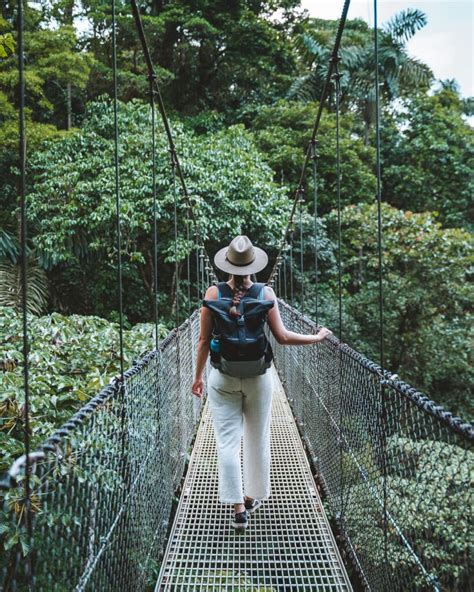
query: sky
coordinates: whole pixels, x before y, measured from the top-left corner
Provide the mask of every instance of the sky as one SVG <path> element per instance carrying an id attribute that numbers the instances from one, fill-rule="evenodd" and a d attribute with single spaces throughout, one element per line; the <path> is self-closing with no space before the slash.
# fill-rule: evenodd
<path id="1" fill-rule="evenodd" d="M 408 8 L 416 8 L 421 10 L 427 15 L 428 23 L 406 44 L 410 54 L 428 64 L 438 79 L 456 79 L 459 84 L 462 96 L 474 96 L 474 0 L 414 0 L 410 1 L 394 0 L 378 0 L 378 14 L 379 26 L 390 19 L 395 13 Z M 342 13 L 343 0 L 302 0 L 302 6 L 314 17 L 328 19 L 338 19 Z M 363 18 L 373 26 L 373 0 L 352 0 L 349 9 L 348 18 Z"/>

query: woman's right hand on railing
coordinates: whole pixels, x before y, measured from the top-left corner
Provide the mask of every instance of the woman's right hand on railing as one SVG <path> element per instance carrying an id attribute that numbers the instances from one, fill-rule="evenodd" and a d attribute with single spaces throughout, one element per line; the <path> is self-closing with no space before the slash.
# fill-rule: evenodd
<path id="1" fill-rule="evenodd" d="M 322 327 L 316 335 L 314 335 L 315 340 L 315 343 L 320 342 L 326 338 L 327 336 L 332 334 L 332 331 L 325 327 Z"/>

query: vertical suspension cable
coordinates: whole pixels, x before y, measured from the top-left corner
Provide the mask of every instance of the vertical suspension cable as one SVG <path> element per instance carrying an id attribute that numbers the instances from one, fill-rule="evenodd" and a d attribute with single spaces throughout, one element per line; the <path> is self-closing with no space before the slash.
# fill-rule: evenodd
<path id="1" fill-rule="evenodd" d="M 341 248 L 341 178 L 340 155 L 340 75 L 338 67 L 339 57 L 336 57 L 335 70 L 334 77 L 335 85 L 336 119 L 336 176 L 337 206 L 338 246 L 338 334 L 339 339 L 342 343 L 342 271 Z"/>
<path id="2" fill-rule="evenodd" d="M 311 140 L 311 156 L 313 164 L 314 201 L 314 260 L 315 282 L 315 317 L 316 325 L 319 325 L 319 306 L 318 308 L 319 301 L 318 288 L 319 284 L 318 273 L 318 224 L 317 220 L 318 208 L 318 199 L 317 176 L 317 155 L 316 140 Z"/>
<path id="3" fill-rule="evenodd" d="M 294 292 L 293 271 L 293 230 L 291 230 L 290 233 L 290 266 L 289 264 L 290 270 L 290 290 L 291 306 L 294 307 Z"/>
<path id="4" fill-rule="evenodd" d="M 188 209 L 188 214 L 193 223 L 194 229 L 197 236 L 197 241 L 201 247 L 205 250 L 203 238 L 200 234 L 198 220 L 194 213 L 192 200 L 188 190 L 181 165 L 177 154 L 171 127 L 166 112 L 165 106 L 161 94 L 160 88 L 157 82 L 156 76 L 154 75 L 156 103 L 160 112 L 172 157 L 174 183 L 179 180 L 182 194 L 181 195 Z M 137 31 L 141 44 L 147 68 L 149 74 L 155 74 L 150 50 L 145 33 L 139 7 L 137 0 L 130 0 L 132 13 Z"/>
<path id="5" fill-rule="evenodd" d="M 377 0 L 374 0 L 374 50 L 375 72 L 375 102 L 376 116 L 375 120 L 376 134 L 376 166 L 377 188 L 377 224 L 378 232 L 377 236 L 378 250 L 379 308 L 380 340 L 380 364 L 382 376 L 384 376 L 385 361 L 384 350 L 384 321 L 383 276 L 382 237 L 381 192 L 381 152 L 380 129 L 380 103 L 379 80 L 379 59 L 378 28 Z M 382 465 L 383 479 L 383 520 L 384 542 L 384 557 L 386 569 L 388 568 L 388 541 L 387 506 L 387 488 L 386 483 L 387 479 L 386 454 L 387 419 L 386 400 L 386 392 L 384 386 L 384 380 L 380 380 L 380 391 L 382 422 L 382 455 L 383 461 Z"/>
<path id="6" fill-rule="evenodd" d="M 152 122 L 152 183 L 153 205 L 153 306 L 153 313 L 155 328 L 155 350 L 159 352 L 158 319 L 158 259 L 157 236 L 157 204 L 156 181 L 156 124 L 155 101 L 154 92 L 155 78 L 155 74 L 149 74 L 149 86 Z"/>
<path id="7" fill-rule="evenodd" d="M 190 239 L 190 234 L 189 229 L 190 223 L 189 212 L 187 208 L 186 213 L 186 233 L 187 255 L 186 259 L 187 275 L 187 306 L 188 318 L 191 314 L 191 278 L 190 257 L 189 245 Z"/>
<path id="8" fill-rule="evenodd" d="M 179 325 L 179 276 L 178 253 L 178 234 L 177 211 L 177 195 L 176 172 L 176 163 L 174 151 L 171 151 L 172 165 L 173 188 L 174 220 L 174 245 L 175 267 L 175 323 L 177 328 Z"/>
<path id="9" fill-rule="evenodd" d="M 30 455 L 30 424 L 29 419 L 30 409 L 29 376 L 29 343 L 27 309 L 28 289 L 27 274 L 28 270 L 27 251 L 26 189 L 26 141 L 25 118 L 25 88 L 24 65 L 24 23 L 23 0 L 18 0 L 18 58 L 19 80 L 19 145 L 20 175 L 19 179 L 20 215 L 21 269 L 22 299 L 23 366 L 24 398 L 24 444 L 25 458 L 24 503 L 26 528 L 29 550 L 26 557 L 25 568 L 26 582 L 30 590 L 33 582 L 31 553 L 33 538 L 31 507 L 31 487 L 30 474 L 31 470 Z"/>
<path id="10" fill-rule="evenodd" d="M 118 118 L 118 94 L 117 71 L 116 32 L 116 1 L 112 0 L 112 45 L 113 79 L 113 96 L 114 118 L 114 158 L 115 180 L 116 229 L 117 235 L 117 247 L 118 259 L 117 272 L 118 290 L 119 312 L 119 337 L 120 359 L 120 370 L 121 382 L 123 386 L 124 365 L 123 344 L 123 297 L 122 274 L 121 235 L 121 210 L 120 189 L 119 166 L 119 141 Z"/>
<path id="11" fill-rule="evenodd" d="M 304 248 L 303 225 L 303 211 L 304 195 L 301 189 L 299 200 L 299 215 L 300 237 L 300 261 L 301 283 L 301 313 L 304 314 L 305 294 L 304 269 Z"/>
<path id="12" fill-rule="evenodd" d="M 120 435 L 121 445 L 120 466 L 121 478 L 127 482 L 126 467 L 126 457 L 125 453 L 126 441 L 125 416 L 125 392 L 124 369 L 123 326 L 123 297 L 121 235 L 121 210 L 120 187 L 119 160 L 119 140 L 118 117 L 118 97 L 117 38 L 116 31 L 117 27 L 116 14 L 116 1 L 112 0 L 112 58 L 113 80 L 113 99 L 114 121 L 114 168 L 116 221 L 117 270 L 117 281 L 119 312 L 119 344 L 120 366 L 120 380 L 118 394 L 120 398 Z M 125 487 L 122 495 L 126 495 Z"/>
<path id="13" fill-rule="evenodd" d="M 278 298 L 282 298 L 283 294 L 282 283 L 283 285 L 282 270 L 282 266 L 281 263 L 278 267 L 278 285 L 279 289 Z"/>
<path id="14" fill-rule="evenodd" d="M 345 25 L 350 4 L 350 0 L 345 0 L 339 22 L 328 68 L 318 107 L 316 118 L 314 123 L 310 142 L 306 150 L 303 165 L 301 170 L 299 182 L 294 194 L 293 204 L 286 228 L 283 235 L 282 244 L 278 253 L 277 258 L 281 253 L 287 241 L 288 234 L 293 223 L 293 220 L 297 205 L 298 193 L 303 184 L 305 179 L 306 169 L 310 159 L 311 149 L 310 143 L 316 139 L 324 106 L 331 84 L 334 67 L 338 58 L 339 51 L 341 40 Z M 269 275 L 270 279 L 274 274 L 275 268 L 275 264 Z"/>
<path id="15" fill-rule="evenodd" d="M 199 248 L 197 243 L 196 245 L 196 285 L 197 303 L 197 307 L 199 307 L 201 302 L 200 273 L 200 267 Z"/>
<path id="16" fill-rule="evenodd" d="M 284 272 L 284 296 L 285 302 L 288 302 L 288 298 L 287 279 L 288 272 L 287 269 L 287 255 L 285 251 L 284 256 L 283 262 Z"/>
<path id="17" fill-rule="evenodd" d="M 200 251 L 200 256 L 201 276 L 201 291 L 202 297 L 204 297 L 206 290 L 205 278 L 204 263 L 205 256 L 204 253 L 204 249 L 205 248 L 201 247 Z"/>
<path id="18" fill-rule="evenodd" d="M 337 199 L 338 243 L 338 304 L 339 344 L 338 353 L 339 371 L 338 375 L 339 387 L 339 456 L 340 464 L 339 468 L 340 478 L 340 520 L 342 526 L 344 518 L 344 489 L 343 456 L 343 399 L 342 376 L 342 271 L 341 248 L 341 180 L 340 157 L 340 75 L 338 66 L 340 57 L 336 55 L 334 67 L 335 96 L 336 112 L 336 177 Z"/>

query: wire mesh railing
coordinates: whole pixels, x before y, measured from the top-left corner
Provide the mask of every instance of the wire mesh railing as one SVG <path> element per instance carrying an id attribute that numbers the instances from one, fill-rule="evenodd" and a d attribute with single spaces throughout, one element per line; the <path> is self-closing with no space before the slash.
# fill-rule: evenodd
<path id="1" fill-rule="evenodd" d="M 24 458 L 17 461 L 10 470 L 11 485 L 3 500 L 10 523 L 1 525 L 0 535 L 7 550 L 0 559 L 0 589 L 6 592 L 32 589 L 52 592 L 70 590 L 108 590 L 137 591 L 154 584 L 168 527 L 173 498 L 183 475 L 187 453 L 199 420 L 200 402 L 190 395 L 196 346 L 199 330 L 199 316 L 197 312 L 162 341 L 158 350 L 147 355 L 124 374 L 124 386 L 117 380 L 105 388 L 32 454 L 31 494 L 33 521 L 33 545 L 27 549 L 24 514 Z M 29 553 L 32 562 L 24 560 Z M 25 573 L 31 563 L 31 574 Z"/>
<path id="2" fill-rule="evenodd" d="M 302 434 L 312 455 L 326 496 L 327 508 L 367 589 L 375 591 L 415 591 L 441 590 L 460 591 L 469 589 L 469 577 L 472 567 L 469 550 L 472 543 L 470 520 L 472 505 L 470 477 L 474 459 L 473 449 L 474 433 L 472 425 L 466 424 L 390 373 L 382 373 L 378 366 L 331 335 L 320 343 L 308 347 L 280 346 L 272 339 L 277 367 Z M 316 332 L 316 324 L 285 303 L 280 301 L 282 319 L 288 329 L 303 333 Z M 384 420 L 381 396 L 385 396 L 386 415 Z"/>

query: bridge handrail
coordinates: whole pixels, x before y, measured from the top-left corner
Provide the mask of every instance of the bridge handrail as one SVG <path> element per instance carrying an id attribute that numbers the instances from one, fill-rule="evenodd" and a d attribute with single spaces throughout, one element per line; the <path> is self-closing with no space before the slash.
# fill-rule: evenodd
<path id="1" fill-rule="evenodd" d="M 345 342 L 341 343 L 335 334 L 331 334 L 325 339 L 336 349 L 340 349 L 342 353 L 348 356 L 358 363 L 368 371 L 374 374 L 386 384 L 411 401 L 421 409 L 432 415 L 460 434 L 467 437 L 469 440 L 474 441 L 474 426 L 470 423 L 455 415 L 431 399 L 426 395 L 399 378 L 398 375 L 386 370 L 382 373 L 381 366 L 372 361 L 363 354 L 354 349 Z M 292 314 L 301 319 L 316 331 L 320 327 L 309 317 L 299 312 L 283 300 L 279 299 L 279 306 L 287 310 Z"/>

